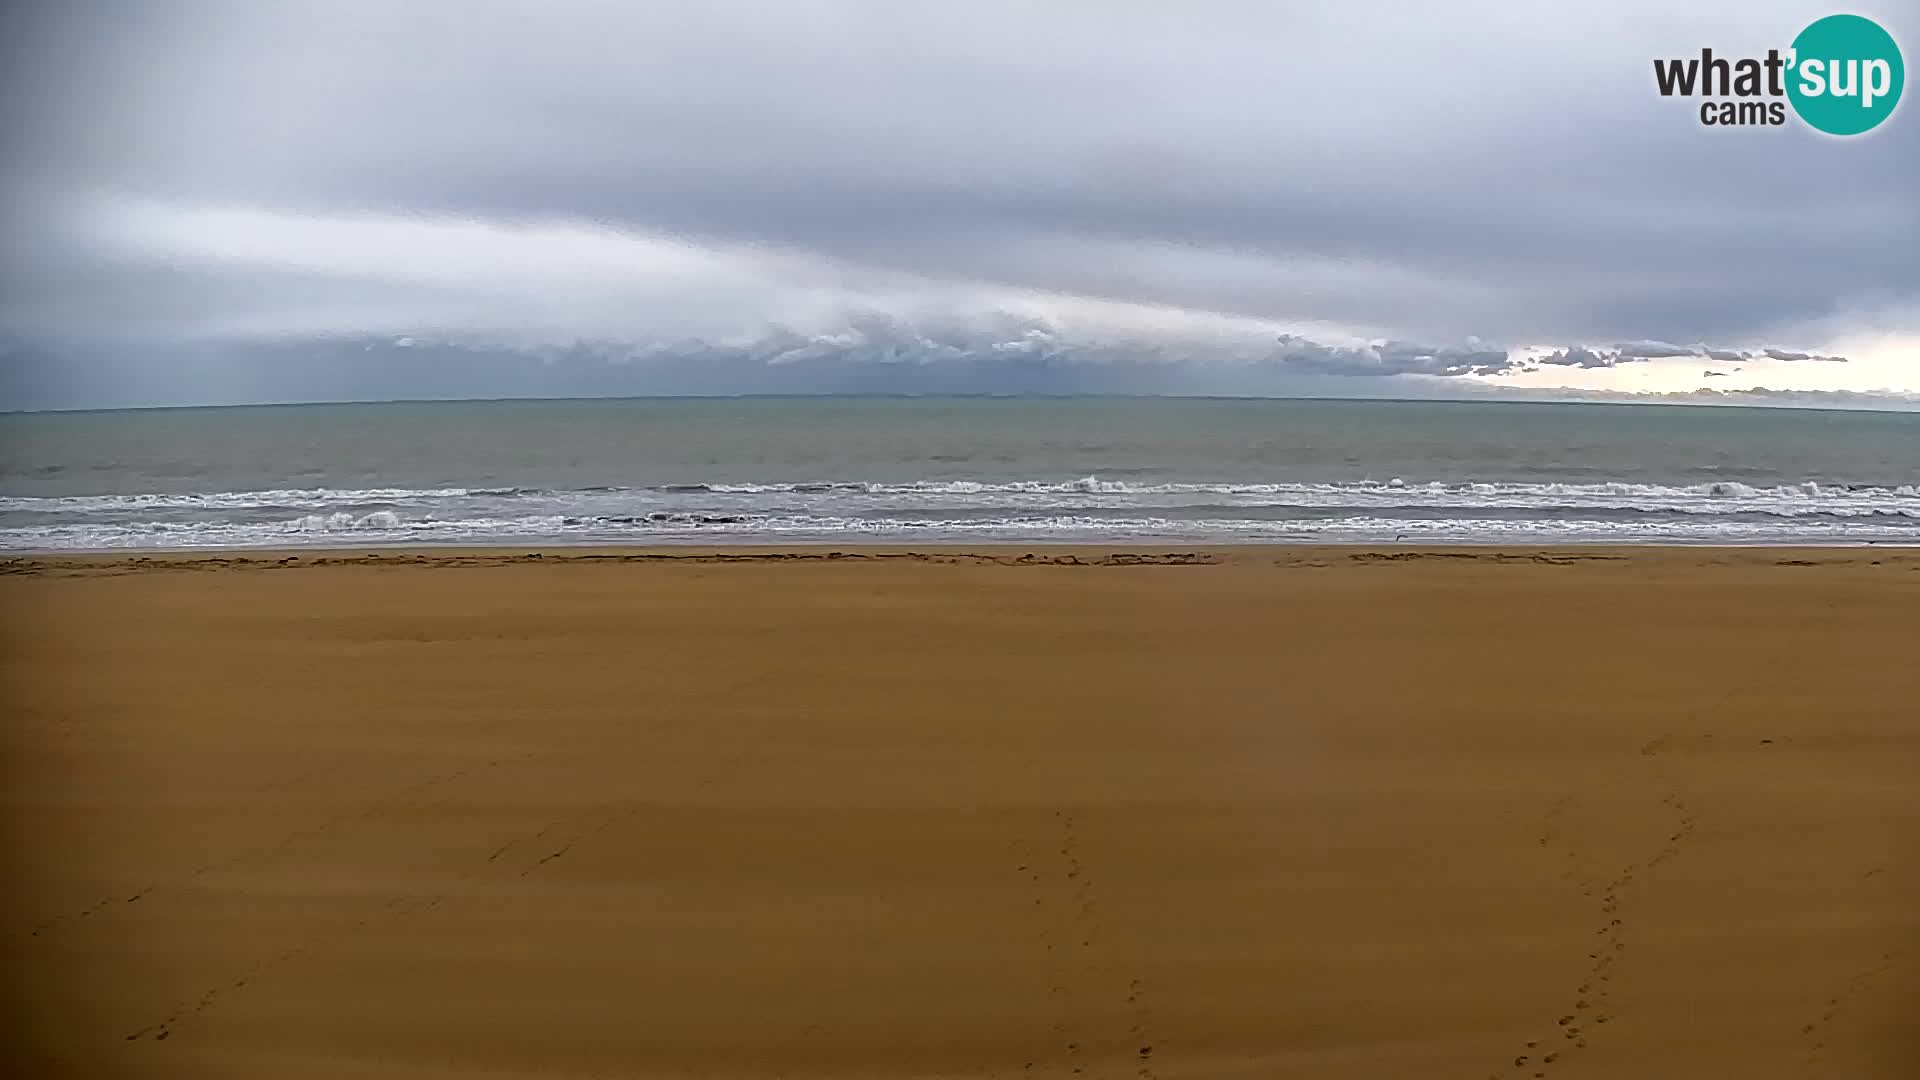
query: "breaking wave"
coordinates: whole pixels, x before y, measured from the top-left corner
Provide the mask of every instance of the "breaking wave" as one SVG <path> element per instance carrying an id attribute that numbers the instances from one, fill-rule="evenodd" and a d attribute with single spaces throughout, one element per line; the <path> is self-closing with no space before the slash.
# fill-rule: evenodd
<path id="1" fill-rule="evenodd" d="M 1811 481 L 1767 487 L 1729 481 L 1668 485 L 1617 481 L 1593 483 L 1373 480 L 1332 483 L 1251 482 L 1136 482 L 1088 476 L 1070 480 L 948 480 L 895 483 L 835 481 L 758 483 L 682 483 L 632 487 L 602 486 L 549 490 L 515 487 L 491 488 L 279 489 L 237 492 L 90 495 L 49 497 L 0 496 L 0 512 L 99 511 L 178 509 L 322 508 L 345 504 L 394 503 L 475 498 L 515 498 L 632 493 L 751 495 L 755 494 L 978 495 L 986 494 L 1103 495 L 1200 495 L 1335 498 L 1396 492 L 1425 497 L 1492 497 L 1673 500 L 1690 498 L 1810 500 L 1876 498 L 1920 501 L 1920 485 L 1883 486 Z"/>
<path id="2" fill-rule="evenodd" d="M 88 495 L 49 497 L 0 496 L 0 513 L 21 512 L 41 512 L 58 509 L 80 512 L 187 509 L 322 508 L 339 505 L 472 497 L 508 497 L 530 493 L 530 489 L 510 488 L 442 488 L 420 489 L 390 488 L 358 489 L 311 488 L 229 492 L 198 492 Z"/>
<path id="3" fill-rule="evenodd" d="M 0 497 L 0 549 L 63 550 L 421 543 L 558 543 L 868 539 L 1142 542 L 1375 542 L 1407 537 L 1436 542 L 1920 543 L 1920 488 L 1812 480 L 1788 484 L 1593 482 L 1411 481 L 1393 477 L 1335 482 L 1114 479 L 1093 475 L 1050 479 L 951 478 L 893 481 L 698 482 L 546 489 L 522 487 L 290 488 L 253 491 Z"/>
<path id="4" fill-rule="evenodd" d="M 396 530 L 402 527 L 401 517 L 390 511 L 376 511 L 359 517 L 345 511 L 324 515 L 306 515 L 289 524 L 293 530 L 303 532 L 332 532 L 354 530 Z"/>

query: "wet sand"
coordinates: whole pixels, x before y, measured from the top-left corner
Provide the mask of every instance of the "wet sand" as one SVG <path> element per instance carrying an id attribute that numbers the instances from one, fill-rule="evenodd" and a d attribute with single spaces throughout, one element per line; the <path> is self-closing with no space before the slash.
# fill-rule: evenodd
<path id="1" fill-rule="evenodd" d="M 1912 1077 L 1920 1062 L 1920 551 L 1680 549 L 1509 551 L 1244 548 L 1167 554 L 1077 550 L 324 554 L 0 561 L 4 613 L 6 943 L 13 1075 L 91 1077 L 1220 1077 Z"/>

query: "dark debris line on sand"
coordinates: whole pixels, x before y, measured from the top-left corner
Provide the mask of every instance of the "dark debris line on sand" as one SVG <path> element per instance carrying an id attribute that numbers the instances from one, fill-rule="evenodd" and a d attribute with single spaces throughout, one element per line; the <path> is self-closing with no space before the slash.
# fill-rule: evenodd
<path id="1" fill-rule="evenodd" d="M 135 557 L 119 560 L 94 560 L 18 557 L 0 560 L 0 574 L 118 575 L 159 571 L 270 570 L 333 566 L 414 566 L 444 568 L 523 564 L 734 563 L 903 561 L 936 564 L 992 564 L 1014 566 L 1126 566 L 1211 565 L 1224 561 L 1216 554 L 1194 552 L 1112 553 L 1100 556 L 1025 553 L 1002 555 L 973 552 L 893 552 L 796 551 L 790 552 L 690 552 L 685 554 L 654 552 L 565 554 L 548 552 L 458 555 L 395 554 L 259 557 L 206 556 L 182 558 Z"/>
<path id="2" fill-rule="evenodd" d="M 1169 551 L 1111 552 L 1103 555 L 1033 552 L 999 554 L 975 550 L 929 551 L 763 551 L 741 552 L 691 551 L 684 553 L 654 551 L 565 553 L 551 551 L 444 554 L 381 552 L 354 554 L 224 556 L 218 555 L 101 557 L 21 556 L 0 559 L 0 575 L 110 576 L 164 571 L 281 570 L 331 566 L 452 568 L 528 564 L 612 564 L 667 563 L 710 564 L 804 562 L 912 562 L 921 564 L 1090 567 L 1219 565 L 1231 560 L 1220 552 Z M 1361 551 L 1349 551 L 1344 558 L 1357 564 L 1394 564 L 1442 560 L 1473 563 L 1568 565 L 1589 562 L 1633 562 L 1630 554 L 1557 551 Z M 1336 546 L 1313 558 L 1285 558 L 1273 564 L 1285 567 L 1323 567 L 1341 551 Z M 1845 556 L 1815 561 L 1791 558 L 1776 560 L 1774 566 L 1853 565 L 1855 560 Z M 1913 562 L 1920 571 L 1920 556 L 1895 556 L 1876 560 L 1872 564 Z"/>
<path id="3" fill-rule="evenodd" d="M 1369 552 L 1352 553 L 1348 558 L 1355 562 L 1396 562 L 1444 559 L 1474 561 L 1487 561 L 1503 563 L 1524 562 L 1559 565 L 1567 565 L 1583 561 L 1626 561 L 1628 556 L 1605 554 L 1561 554 L 1494 552 L 1442 552 L 1420 551 L 1394 552 Z"/>

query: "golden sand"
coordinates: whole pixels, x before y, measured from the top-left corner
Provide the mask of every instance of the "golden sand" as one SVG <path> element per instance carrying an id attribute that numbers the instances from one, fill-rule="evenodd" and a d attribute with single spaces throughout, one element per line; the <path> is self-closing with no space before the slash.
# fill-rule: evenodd
<path id="1" fill-rule="evenodd" d="M 33 560 L 5 563 L 7 949 L 13 1076 L 514 1077 L 1710 1078 L 1920 1077 L 1920 554 L 1870 550 L 1390 551 L 1243 548 L 1175 557 L 1078 552 L 484 553 Z"/>

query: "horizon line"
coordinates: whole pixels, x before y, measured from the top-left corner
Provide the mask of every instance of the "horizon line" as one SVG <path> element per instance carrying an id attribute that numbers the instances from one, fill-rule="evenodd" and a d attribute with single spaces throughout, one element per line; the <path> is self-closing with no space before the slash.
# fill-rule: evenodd
<path id="1" fill-rule="evenodd" d="M 32 409 L 0 409 L 0 417 L 42 415 L 359 406 L 751 400 L 1046 401 L 1089 400 L 1348 403 L 1367 404 L 1545 406 L 1580 405 L 1717 409 L 1737 408 L 1827 412 L 1920 412 L 1920 400 L 1865 392 L 1839 392 L 1885 401 L 1889 407 L 1828 405 L 1760 400 L 1694 401 L 1567 397 L 1518 398 L 1499 396 L 1475 397 L 1387 397 L 1294 395 L 1073 393 L 855 393 L 771 393 L 382 398 L 117 406 L 56 407 Z M 1836 393 L 1832 391 L 1784 391 L 1790 393 Z M 1749 391 L 1724 391 L 1734 395 Z"/>

